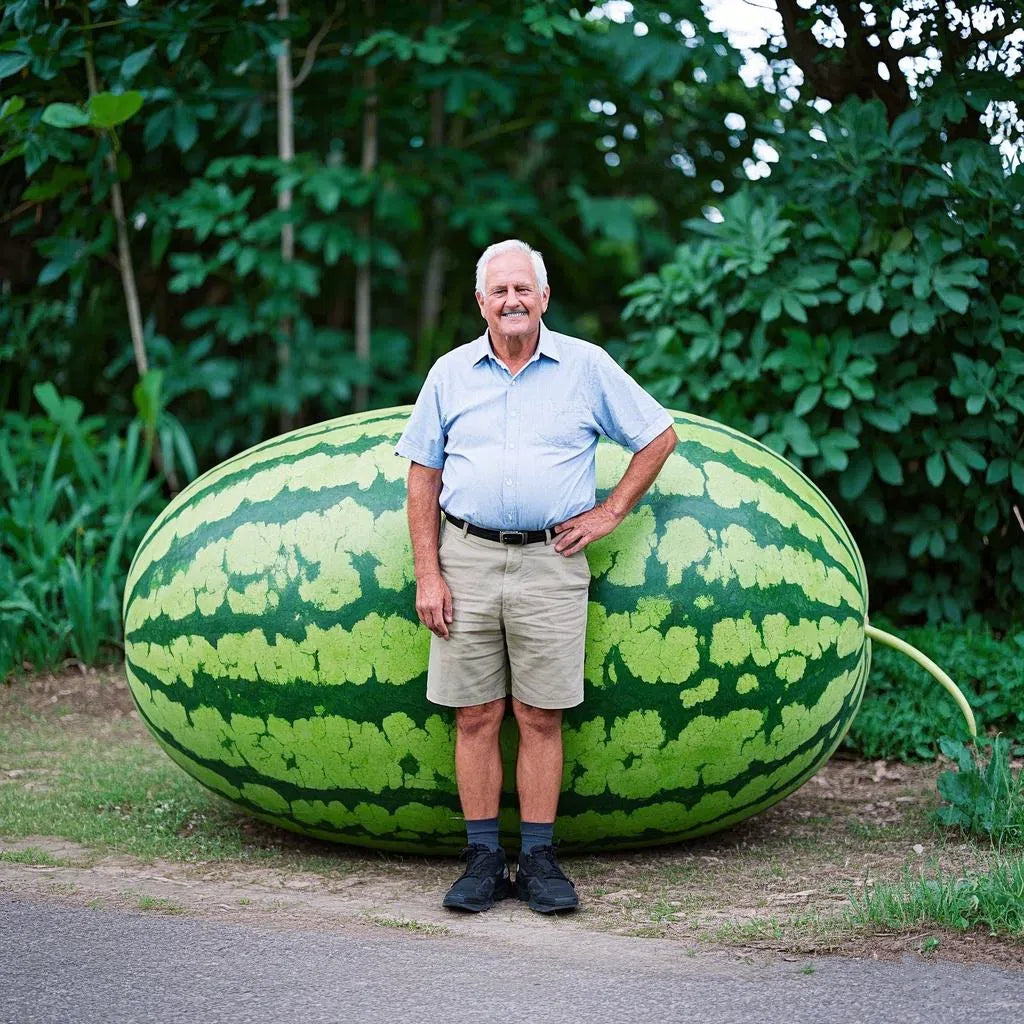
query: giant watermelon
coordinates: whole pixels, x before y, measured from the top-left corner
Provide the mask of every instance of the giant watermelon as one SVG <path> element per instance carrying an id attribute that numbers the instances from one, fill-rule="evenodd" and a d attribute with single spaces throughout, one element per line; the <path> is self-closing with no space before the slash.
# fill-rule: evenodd
<path id="1" fill-rule="evenodd" d="M 131 565 L 123 604 L 127 677 L 141 716 L 168 755 L 202 784 L 266 821 L 317 837 L 388 850 L 448 853 L 464 845 L 464 831 L 454 777 L 452 717 L 424 698 L 429 633 L 416 620 L 411 552 L 405 520 L 405 461 L 392 453 L 409 413 L 403 407 L 347 417 L 274 438 L 210 470 L 176 497 L 148 531 Z M 768 448 L 720 424 L 676 412 L 680 444 L 650 492 L 618 531 L 587 549 L 593 576 L 588 630 L 585 704 L 565 714 L 565 769 L 557 833 L 565 849 L 629 848 L 669 842 L 713 832 L 767 808 L 807 781 L 837 747 L 859 706 L 870 662 L 865 571 L 855 543 L 832 505 L 806 477 Z M 603 441 L 598 450 L 598 496 L 619 480 L 629 453 Z M 514 849 L 517 819 L 511 790 L 501 813 L 504 837 Z M 515 726 L 509 721 L 502 738 L 508 783 L 515 752 Z"/>

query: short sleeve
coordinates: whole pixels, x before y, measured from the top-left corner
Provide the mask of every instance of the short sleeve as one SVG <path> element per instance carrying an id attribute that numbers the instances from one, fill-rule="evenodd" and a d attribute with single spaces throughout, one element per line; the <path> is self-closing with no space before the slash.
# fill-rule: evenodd
<path id="1" fill-rule="evenodd" d="M 440 411 L 439 376 L 435 367 L 428 375 L 418 396 L 408 423 L 395 448 L 395 454 L 430 468 L 439 469 L 443 467 L 445 454 L 445 432 Z"/>
<path id="2" fill-rule="evenodd" d="M 669 413 L 603 350 L 599 350 L 595 358 L 591 383 L 596 392 L 594 406 L 599 427 L 606 436 L 633 452 L 639 451 L 672 425 L 673 421 Z"/>

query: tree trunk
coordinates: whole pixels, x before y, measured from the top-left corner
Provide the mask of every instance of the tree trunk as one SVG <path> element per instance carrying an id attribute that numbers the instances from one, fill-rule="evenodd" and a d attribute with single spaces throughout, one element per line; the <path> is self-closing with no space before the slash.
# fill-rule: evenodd
<path id="1" fill-rule="evenodd" d="M 137 369 L 140 378 L 148 372 L 148 359 L 145 347 L 141 310 L 130 246 L 123 196 L 118 175 L 116 157 L 112 146 L 105 158 L 111 177 L 111 203 L 115 222 L 118 253 L 118 263 L 126 304 L 134 356 Z M 90 98 L 100 92 L 90 45 L 86 47 L 85 63 Z"/>
<path id="2" fill-rule="evenodd" d="M 427 229 L 431 244 L 426 263 L 422 286 L 417 351 L 415 365 L 420 374 L 425 374 L 436 357 L 435 344 L 442 307 L 448 253 L 444 238 L 446 202 L 436 190 L 430 202 Z M 435 153 L 443 147 L 445 140 L 444 90 L 436 87 L 430 94 L 430 111 L 429 148 Z M 430 23 L 438 27 L 442 22 L 444 13 L 444 0 L 432 0 Z"/>
<path id="3" fill-rule="evenodd" d="M 278 157 L 282 162 L 289 163 L 294 160 L 294 113 L 290 39 L 286 39 L 277 58 Z M 292 318 L 285 316 L 279 322 L 276 346 L 279 374 L 280 379 L 286 378 L 291 360 L 293 325 Z M 280 244 L 282 261 L 286 266 L 294 260 L 294 225 L 289 221 L 282 223 Z M 278 192 L 277 208 L 287 215 L 291 211 L 293 197 L 291 187 Z M 295 415 L 283 404 L 279 411 L 279 426 L 282 432 L 292 429 L 295 424 Z M 286 21 L 289 16 L 289 0 L 278 0 L 278 21 Z"/>
<path id="4" fill-rule="evenodd" d="M 371 289 L 372 271 L 371 249 L 372 245 L 372 209 L 369 205 L 359 216 L 357 231 L 361 259 L 357 266 L 355 292 L 355 351 L 362 370 L 362 377 L 355 390 L 354 406 L 357 411 L 365 410 L 369 403 L 369 384 L 371 369 L 372 293 Z M 360 168 L 363 175 L 369 177 L 376 171 L 378 157 L 378 99 L 376 91 L 376 68 L 368 62 L 363 72 L 364 106 L 362 129 L 362 147 Z M 364 6 L 367 33 L 373 30 L 374 0 L 366 0 Z"/>

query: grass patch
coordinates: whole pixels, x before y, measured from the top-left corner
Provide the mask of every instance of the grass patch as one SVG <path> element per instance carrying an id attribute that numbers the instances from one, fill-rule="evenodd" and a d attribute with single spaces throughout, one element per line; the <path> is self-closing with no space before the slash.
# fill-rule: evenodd
<path id="1" fill-rule="evenodd" d="M 137 726 L 131 719 L 113 724 L 102 738 L 66 732 L 58 724 L 24 720 L 17 727 L 0 732 L 0 749 L 4 750 L 3 766 L 22 770 L 0 788 L 0 819 L 5 839 L 51 834 L 102 850 L 115 850 L 144 859 L 165 858 L 188 862 L 225 861 L 256 861 L 271 864 L 301 863 L 303 869 L 331 875 L 347 871 L 345 853 L 331 854 L 325 844 L 293 837 L 250 819 L 210 793 L 179 769 L 155 744 L 139 734 Z"/>
<path id="2" fill-rule="evenodd" d="M 1024 938 L 1024 856 L 1006 859 L 999 858 L 989 871 L 958 876 L 937 872 L 931 877 L 913 877 L 908 871 L 901 883 L 878 883 L 864 893 L 852 895 L 848 919 L 852 924 L 899 930 L 934 924 L 960 931 L 986 926 L 991 934 Z"/>
<path id="3" fill-rule="evenodd" d="M 34 866 L 60 867 L 71 866 L 72 862 L 66 859 L 55 857 L 49 853 L 37 847 L 27 847 L 21 850 L 0 850 L 0 862 L 26 864 Z"/>
<path id="4" fill-rule="evenodd" d="M 413 932 L 424 935 L 442 936 L 449 936 L 453 934 L 452 930 L 446 926 L 432 923 L 422 922 L 414 919 L 396 918 L 374 915 L 370 915 L 367 919 L 374 924 L 383 927 Z"/>
<path id="5" fill-rule="evenodd" d="M 141 910 L 173 915 L 182 914 L 186 912 L 185 908 L 172 902 L 165 898 L 159 898 L 146 895 L 140 895 L 137 900 L 136 904 L 137 908 Z"/>

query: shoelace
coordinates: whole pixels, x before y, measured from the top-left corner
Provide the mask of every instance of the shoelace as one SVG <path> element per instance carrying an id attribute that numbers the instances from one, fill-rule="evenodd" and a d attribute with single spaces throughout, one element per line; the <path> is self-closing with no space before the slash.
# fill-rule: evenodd
<path id="1" fill-rule="evenodd" d="M 556 878 L 569 881 L 556 862 L 553 846 L 536 848 L 529 856 L 532 862 L 534 869 L 531 873 L 544 878 Z"/>
<path id="2" fill-rule="evenodd" d="M 465 848 L 462 852 L 461 856 L 467 863 L 465 875 L 472 877 L 488 877 L 494 873 L 494 867 L 488 863 L 495 855 L 484 846 L 474 845 Z"/>

